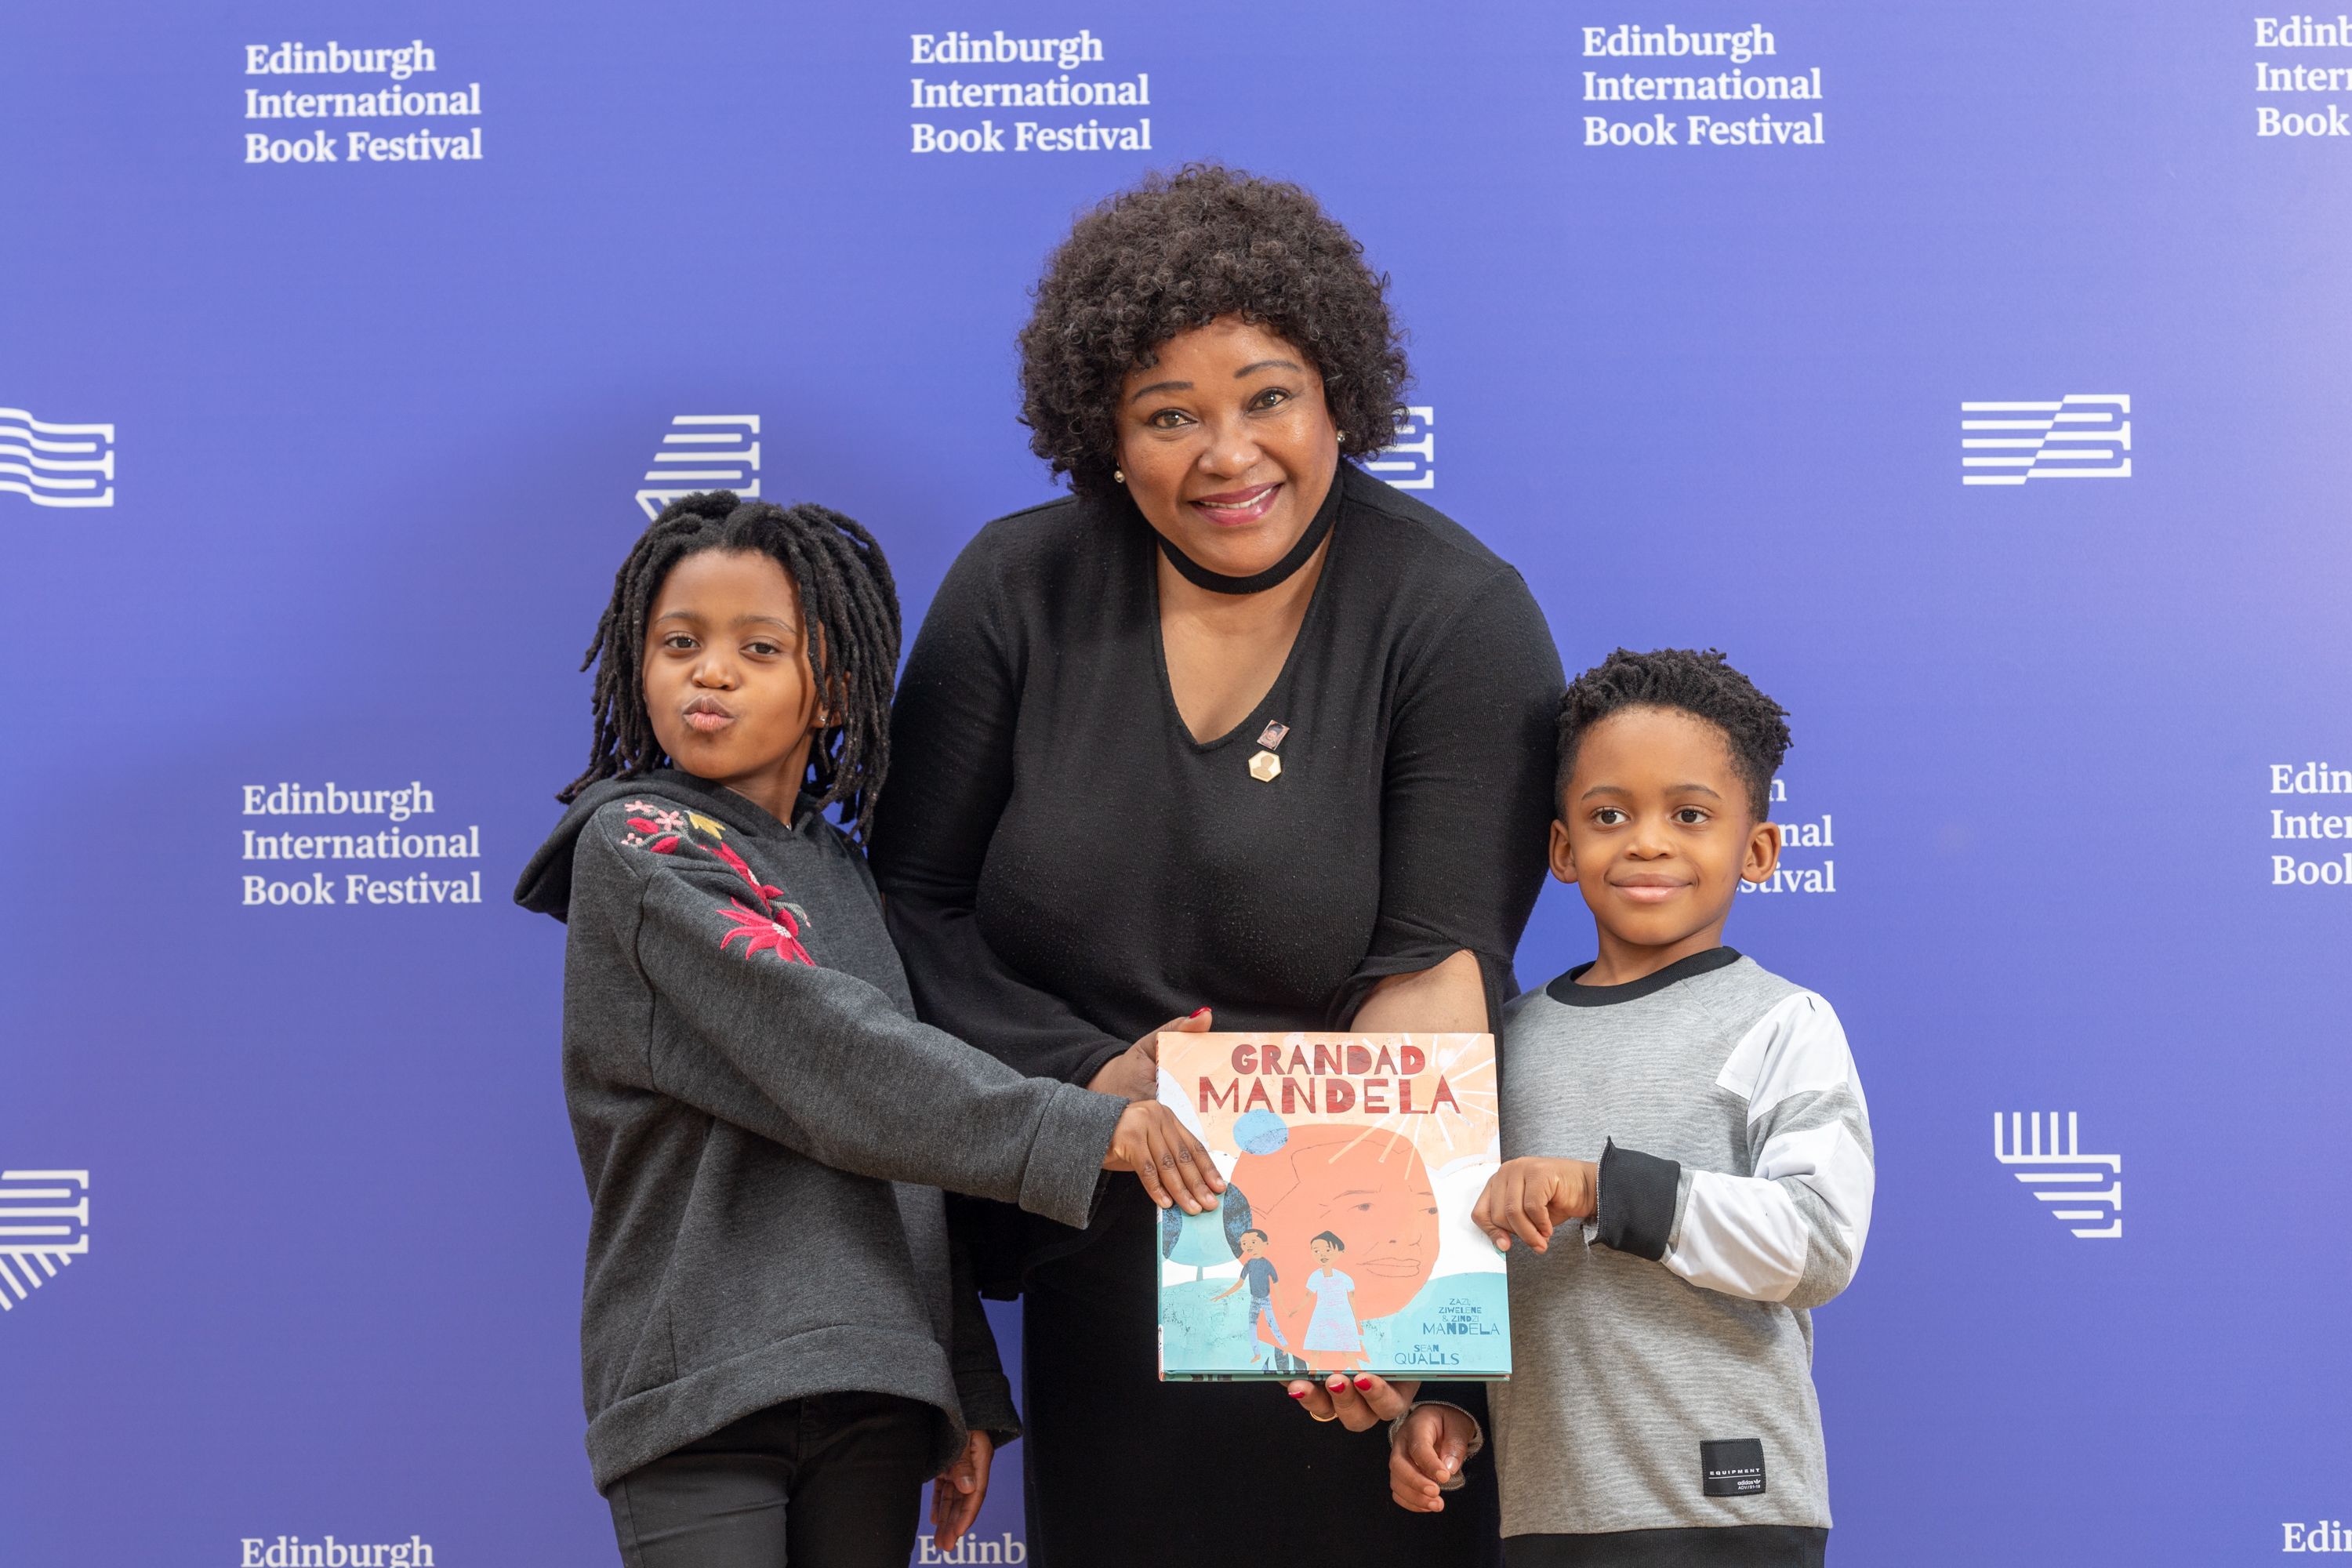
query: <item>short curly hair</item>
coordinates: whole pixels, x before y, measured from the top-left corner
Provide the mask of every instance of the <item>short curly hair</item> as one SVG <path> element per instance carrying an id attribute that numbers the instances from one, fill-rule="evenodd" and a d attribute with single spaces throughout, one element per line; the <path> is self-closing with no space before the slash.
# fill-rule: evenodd
<path id="1" fill-rule="evenodd" d="M 1357 241 L 1300 187 L 1213 164 L 1192 163 L 1172 175 L 1154 174 L 1080 216 L 1034 291 L 1034 310 L 1019 337 L 1023 411 L 1032 449 L 1083 495 L 1102 496 L 1115 490 L 1117 395 L 1130 371 L 1154 363 L 1158 348 L 1182 332 L 1233 314 L 1271 330 L 1307 355 L 1319 374 L 1343 455 L 1364 458 L 1391 442 L 1409 371 L 1401 333 L 1389 312 L 1387 275 L 1370 269 Z"/>
<path id="2" fill-rule="evenodd" d="M 1563 802 L 1580 739 L 1599 721 L 1625 709 L 1647 707 L 1677 710 L 1717 727 L 1725 736 L 1736 771 L 1748 786 L 1755 821 L 1769 821 L 1770 784 L 1791 742 L 1784 710 L 1729 664 L 1721 651 L 1670 648 L 1638 654 L 1621 647 L 1571 681 L 1558 709 L 1556 798 Z"/>

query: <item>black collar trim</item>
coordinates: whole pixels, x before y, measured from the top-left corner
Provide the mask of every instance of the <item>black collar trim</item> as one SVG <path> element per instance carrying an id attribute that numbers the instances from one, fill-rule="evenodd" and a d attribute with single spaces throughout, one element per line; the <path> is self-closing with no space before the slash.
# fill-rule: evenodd
<path id="1" fill-rule="evenodd" d="M 1547 984 L 1546 992 L 1553 1000 L 1570 1006 L 1601 1006 L 1633 1001 L 1653 994 L 1684 980 L 1721 969 L 1738 962 L 1743 954 L 1729 946 L 1722 946 L 1686 956 L 1643 978 L 1614 985 L 1582 985 L 1576 979 L 1592 967 L 1592 961 L 1577 966 Z"/>
<path id="2" fill-rule="evenodd" d="M 1347 464 L 1343 462 L 1335 468 L 1327 494 L 1307 528 L 1286 556 L 1264 571 L 1246 577 L 1225 575 L 1210 571 L 1187 556 L 1167 536 L 1153 530 L 1162 553 L 1178 573 L 1195 585 L 1210 592 L 1238 595 L 1255 594 L 1277 586 L 1301 570 L 1328 535 L 1338 515 Z"/>

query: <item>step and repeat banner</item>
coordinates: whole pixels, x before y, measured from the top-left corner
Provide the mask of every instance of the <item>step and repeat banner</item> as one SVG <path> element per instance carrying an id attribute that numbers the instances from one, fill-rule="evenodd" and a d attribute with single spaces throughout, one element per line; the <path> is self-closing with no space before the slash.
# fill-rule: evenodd
<path id="1" fill-rule="evenodd" d="M 1740 898 L 1730 940 L 1839 1005 L 1871 1097 L 1881 1173 L 1875 1227 L 1855 1286 L 1815 1321 L 1843 1563 L 2211 1565 L 2344 1546 L 2352 1501 L 2346 1149 L 2352 1003 L 2352 18 L 2221 0 L 1860 7 L 1801 0 L 1349 6 L 289 5 L 14 6 L 0 55 L 0 633 L 17 816 L 0 939 L 0 1562 L 202 1568 L 349 1562 L 484 1568 L 614 1560 L 583 1450 L 575 1329 L 587 1205 L 557 1079 L 561 928 L 506 899 L 590 742 L 582 654 L 627 542 L 670 497 L 711 487 L 841 508 L 884 539 L 914 618 L 980 524 L 1054 493 L 1016 423 L 1013 340 L 1042 260 L 1077 211 L 1148 171 L 1213 158 L 1309 186 L 1391 276 L 1417 377 L 1378 475 L 1459 519 L 1526 574 L 1572 671 L 1621 646 L 1718 645 L 1791 710 L 1796 742 L 1773 798 L 1791 847 L 1776 879 Z M 1590 955 L 1589 920 L 1551 888 L 1518 955 L 1530 985 Z M 1016 1446 L 962 1562 L 1024 1562 Z"/>

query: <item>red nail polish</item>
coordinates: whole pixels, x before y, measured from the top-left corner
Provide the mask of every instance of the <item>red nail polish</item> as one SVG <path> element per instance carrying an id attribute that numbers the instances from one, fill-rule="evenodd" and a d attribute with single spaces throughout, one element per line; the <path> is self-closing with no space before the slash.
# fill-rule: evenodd
<path id="1" fill-rule="evenodd" d="M 1295 1399 L 1304 1399 L 1305 1395 L 1305 1391 L 1301 1390 L 1288 1390 L 1289 1395 Z"/>
<path id="2" fill-rule="evenodd" d="M 1209 1013 L 1209 1007 L 1203 1006 L 1193 1011 L 1189 1016 L 1198 1017 Z"/>
<path id="3" fill-rule="evenodd" d="M 1354 1383 L 1358 1390 L 1369 1390 L 1372 1385 L 1373 1379 L 1368 1375 L 1358 1376 Z"/>

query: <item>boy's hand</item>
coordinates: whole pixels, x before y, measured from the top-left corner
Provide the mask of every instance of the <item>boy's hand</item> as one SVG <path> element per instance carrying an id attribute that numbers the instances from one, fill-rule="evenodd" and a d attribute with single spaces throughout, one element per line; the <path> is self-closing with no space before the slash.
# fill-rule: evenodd
<path id="1" fill-rule="evenodd" d="M 1546 1252 L 1550 1233 L 1565 1220 L 1588 1218 L 1595 1212 L 1598 1165 L 1592 1162 L 1526 1156 L 1504 1163 L 1489 1182 L 1473 1209 L 1473 1221 L 1491 1237 L 1499 1250 L 1507 1251 L 1513 1234 L 1520 1237 L 1537 1253 Z"/>
<path id="2" fill-rule="evenodd" d="M 1188 1215 L 1197 1215 L 1215 1206 L 1225 1184 L 1206 1150 L 1170 1109 L 1154 1101 L 1135 1100 L 1122 1112 L 1102 1167 L 1109 1171 L 1135 1171 L 1158 1206 L 1181 1205 Z"/>
<path id="3" fill-rule="evenodd" d="M 1423 1405 L 1410 1410 L 1393 1440 L 1390 1463 L 1392 1499 L 1401 1506 L 1416 1512 L 1443 1512 L 1442 1490 L 1460 1476 L 1475 1430 L 1468 1414 L 1446 1405 Z"/>
<path id="4" fill-rule="evenodd" d="M 1174 1019 L 1144 1036 L 1130 1047 L 1102 1066 L 1085 1087 L 1091 1090 L 1133 1100 L 1149 1100 L 1157 1097 L 1157 1037 L 1161 1031 L 1205 1032 L 1213 1028 L 1212 1010 L 1203 1006 L 1186 1017 Z"/>
<path id="5" fill-rule="evenodd" d="M 942 1554 L 950 1552 L 976 1519 L 987 1492 L 994 1444 L 988 1433 L 975 1431 L 969 1433 L 963 1451 L 935 1479 L 932 1489 L 933 1546 Z"/>

